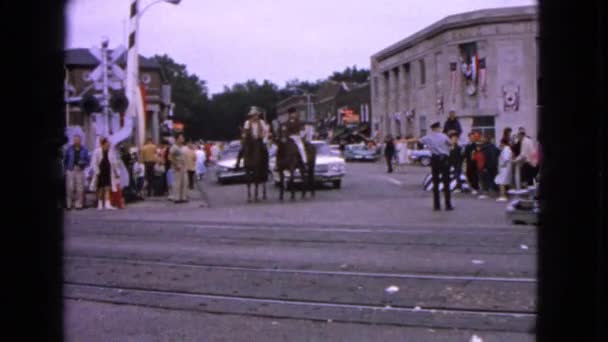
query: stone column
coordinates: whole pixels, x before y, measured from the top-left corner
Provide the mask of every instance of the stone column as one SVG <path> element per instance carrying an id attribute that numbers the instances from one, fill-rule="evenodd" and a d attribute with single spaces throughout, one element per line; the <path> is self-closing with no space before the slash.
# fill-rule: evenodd
<path id="1" fill-rule="evenodd" d="M 378 80 L 378 107 L 377 111 L 378 117 L 382 117 L 382 122 L 381 126 L 382 134 L 382 138 L 390 133 L 389 128 L 388 118 L 387 101 L 388 81 L 384 72 L 380 72 Z"/>
<path id="2" fill-rule="evenodd" d="M 401 65 L 399 68 L 398 93 L 399 91 L 399 112 L 403 113 L 409 110 L 408 105 L 408 96 L 409 94 L 407 90 L 407 77 L 405 65 Z M 401 130 L 405 136 L 407 135 L 408 127 L 407 119 L 403 116 L 401 124 Z"/>
<path id="3" fill-rule="evenodd" d="M 396 96 L 396 76 L 394 70 L 390 69 L 388 72 L 388 85 L 389 83 L 387 94 L 388 108 L 387 108 L 389 116 L 390 133 L 393 135 L 396 135 L 396 123 L 394 117 L 394 113 L 397 111 L 395 98 Z"/>

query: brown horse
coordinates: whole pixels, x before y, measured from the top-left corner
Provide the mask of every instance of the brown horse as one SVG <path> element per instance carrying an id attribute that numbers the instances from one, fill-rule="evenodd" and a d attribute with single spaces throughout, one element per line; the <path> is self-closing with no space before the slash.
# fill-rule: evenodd
<path id="1" fill-rule="evenodd" d="M 261 183 L 263 192 L 262 197 L 263 201 L 267 199 L 266 192 L 266 182 L 268 181 L 269 163 L 268 151 L 262 139 L 255 139 L 249 135 L 248 135 L 242 140 L 241 151 L 244 163 L 244 169 L 246 174 L 247 194 L 248 202 L 252 202 L 251 195 L 251 186 L 253 183 L 255 187 L 254 196 L 254 201 L 258 203 L 258 187 Z"/>
<path id="2" fill-rule="evenodd" d="M 303 183 L 302 190 L 302 198 L 305 198 L 307 189 L 311 192 L 311 197 L 315 197 L 315 189 L 314 185 L 316 151 L 315 147 L 308 143 L 304 144 L 306 155 L 309 163 L 303 163 L 297 146 L 295 142 L 287 136 L 286 127 L 283 125 L 280 129 L 277 141 L 276 167 L 280 178 L 279 182 L 280 194 L 279 199 L 283 201 L 285 186 L 285 172 L 289 172 L 289 179 L 287 187 L 291 192 L 291 200 L 295 199 L 294 179 L 296 170 L 298 170 Z"/>

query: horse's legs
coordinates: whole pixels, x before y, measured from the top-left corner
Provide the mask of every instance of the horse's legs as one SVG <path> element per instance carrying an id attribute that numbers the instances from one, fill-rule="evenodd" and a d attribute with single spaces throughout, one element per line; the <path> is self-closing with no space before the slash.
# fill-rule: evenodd
<path id="1" fill-rule="evenodd" d="M 302 190 L 301 197 L 303 200 L 306 196 L 306 192 L 309 185 L 308 182 L 308 173 L 305 168 L 303 162 L 299 167 L 301 176 L 302 178 Z"/>
<path id="2" fill-rule="evenodd" d="M 258 196 L 258 184 L 259 184 L 256 180 L 255 182 L 255 186 L 254 201 L 257 202 L 259 201 Z"/>
<path id="3" fill-rule="evenodd" d="M 279 182 L 280 180 L 279 188 L 279 192 L 280 194 L 279 199 L 282 201 L 284 198 L 284 173 L 282 169 L 280 169 L 278 170 L 279 174 Z"/>
<path id="4" fill-rule="evenodd" d="M 315 188 L 314 169 L 314 165 L 309 165 L 308 168 L 308 182 L 310 187 L 309 189 L 311 194 L 311 198 L 314 198 L 315 196 Z"/>
<path id="5" fill-rule="evenodd" d="M 251 181 L 250 177 L 249 172 L 246 172 L 246 176 L 247 180 L 246 179 L 247 189 L 247 201 L 250 202 L 251 202 Z"/>
<path id="6" fill-rule="evenodd" d="M 295 170 L 293 167 L 290 171 L 290 176 L 288 186 L 289 189 L 290 187 L 291 195 L 291 200 L 294 200 L 295 198 L 295 189 L 294 182 L 295 174 L 294 176 Z"/>
<path id="7" fill-rule="evenodd" d="M 262 182 L 263 200 L 266 200 L 267 199 L 266 186 L 266 182 Z"/>

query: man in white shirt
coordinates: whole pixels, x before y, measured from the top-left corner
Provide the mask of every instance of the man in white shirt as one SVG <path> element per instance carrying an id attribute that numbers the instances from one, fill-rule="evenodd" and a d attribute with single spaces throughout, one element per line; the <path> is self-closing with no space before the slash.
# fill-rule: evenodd
<path id="1" fill-rule="evenodd" d="M 243 142 L 249 134 L 255 141 L 264 143 L 267 139 L 269 132 L 269 127 L 261 117 L 263 113 L 261 109 L 255 106 L 252 106 L 248 114 L 248 118 L 245 122 L 243 128 L 242 136 Z M 242 156 L 240 152 L 237 158 L 236 169 L 240 168 L 240 164 Z"/>
<path id="2" fill-rule="evenodd" d="M 516 172 L 516 185 L 518 189 L 522 186 L 533 186 L 537 171 L 537 150 L 534 142 L 531 138 L 527 136 L 524 128 L 520 127 L 518 130 L 518 138 L 521 143 L 521 149 L 519 155 L 514 159 L 513 163 L 515 164 Z"/>

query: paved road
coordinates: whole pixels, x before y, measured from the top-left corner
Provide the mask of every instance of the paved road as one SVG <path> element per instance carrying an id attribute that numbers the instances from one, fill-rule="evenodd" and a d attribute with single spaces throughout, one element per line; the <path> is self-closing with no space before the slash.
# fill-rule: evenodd
<path id="1" fill-rule="evenodd" d="M 211 208 L 200 208 L 198 198 L 186 205 L 176 206 L 163 200 L 140 203 L 118 212 L 88 211 L 70 213 L 66 220 L 65 290 L 67 335 L 70 340 L 197 341 L 341 341 L 399 340 L 408 341 L 467 341 L 475 333 L 486 341 L 532 341 L 535 309 L 535 229 L 527 226 L 510 226 L 504 220 L 504 205 L 490 200 L 483 201 L 458 193 L 455 212 L 431 212 L 430 195 L 419 188 L 426 169 L 413 166 L 389 177 L 378 164 L 349 164 L 348 173 L 341 190 L 321 190 L 314 199 L 279 202 L 274 188 L 268 201 L 261 204 L 246 204 L 243 185 L 220 186 L 209 179 L 201 184 Z"/>

